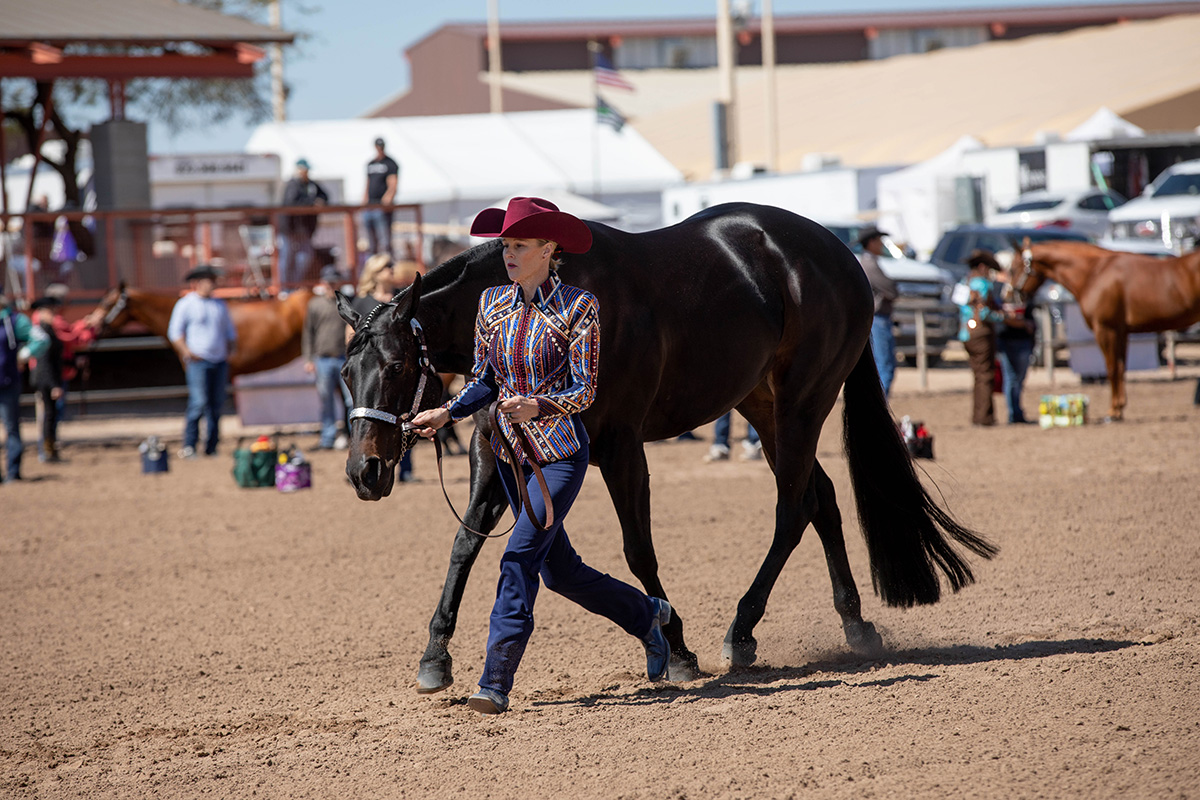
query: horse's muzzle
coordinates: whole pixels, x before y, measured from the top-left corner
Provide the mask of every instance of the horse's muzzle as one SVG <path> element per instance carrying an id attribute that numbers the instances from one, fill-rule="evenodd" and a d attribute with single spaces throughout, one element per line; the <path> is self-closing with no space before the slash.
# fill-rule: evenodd
<path id="1" fill-rule="evenodd" d="M 390 465 L 378 456 L 363 456 L 348 458 L 346 471 L 360 499 L 376 501 L 390 494 L 394 483 L 394 465 Z"/>

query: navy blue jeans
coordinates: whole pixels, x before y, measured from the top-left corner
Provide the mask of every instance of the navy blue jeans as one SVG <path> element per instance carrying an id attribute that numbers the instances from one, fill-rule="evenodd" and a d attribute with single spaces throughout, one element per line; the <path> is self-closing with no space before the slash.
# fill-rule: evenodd
<path id="1" fill-rule="evenodd" d="M 1009 414 L 1008 419 L 1009 423 L 1022 423 L 1026 421 L 1021 405 L 1021 396 L 1034 344 L 1033 339 L 997 337 L 997 354 L 1001 367 L 1003 382 L 1003 393 L 1007 402 Z"/>
<path id="2" fill-rule="evenodd" d="M 3 476 L 15 479 L 21 476 L 20 466 L 23 448 L 19 425 L 20 417 L 20 408 L 19 404 L 21 384 L 19 380 L 7 387 L 0 387 L 0 421 L 6 429 L 6 468 Z"/>
<path id="3" fill-rule="evenodd" d="M 199 440 L 199 421 L 203 415 L 206 419 L 206 439 L 204 452 L 210 455 L 216 452 L 219 436 L 219 418 L 225 402 L 228 377 L 228 362 L 212 362 L 201 360 L 193 360 L 186 365 L 186 376 L 188 388 L 188 401 L 183 445 L 195 449 Z"/>
<path id="4" fill-rule="evenodd" d="M 367 209 L 362 212 L 362 221 L 367 233 L 369 244 L 369 255 L 386 252 L 392 254 L 392 244 L 391 229 L 394 212 L 382 209 Z"/>
<path id="5" fill-rule="evenodd" d="M 320 406 L 320 446 L 328 448 L 333 446 L 338 430 L 338 421 L 345 418 L 344 409 L 353 407 L 349 391 L 342 378 L 340 372 L 345 362 L 345 357 L 333 357 L 319 356 L 314 359 L 316 384 Z M 340 396 L 343 404 L 343 414 L 338 413 L 337 400 Z"/>
<path id="6" fill-rule="evenodd" d="M 479 685 L 507 695 L 534 626 L 533 609 L 539 586 L 539 575 L 547 588 L 612 621 L 629 634 L 640 638 L 649 631 L 654 612 L 648 596 L 636 588 L 586 565 L 574 550 L 563 527 L 563 522 L 582 485 L 588 466 L 588 448 L 586 444 L 570 458 L 548 464 L 542 468 L 553 502 L 556 523 L 547 531 L 541 531 L 531 522 L 522 506 L 510 465 L 498 461 L 497 465 L 512 509 L 519 516 L 501 560 L 496 600 L 491 614 L 486 663 Z M 528 466 L 524 470 L 531 503 L 539 520 L 544 521 L 545 509 L 540 487 Z"/>
<path id="7" fill-rule="evenodd" d="M 732 412 L 728 412 L 717 419 L 714 425 L 714 444 L 721 445 L 728 447 L 731 429 L 731 418 Z M 752 444 L 756 444 L 760 438 L 753 426 L 748 424 L 747 429 L 746 441 Z"/>
<path id="8" fill-rule="evenodd" d="M 871 333 L 871 344 L 876 365 L 885 397 L 889 397 L 895 371 L 895 342 L 891 319 L 887 316 L 875 315 L 872 322 Z"/>

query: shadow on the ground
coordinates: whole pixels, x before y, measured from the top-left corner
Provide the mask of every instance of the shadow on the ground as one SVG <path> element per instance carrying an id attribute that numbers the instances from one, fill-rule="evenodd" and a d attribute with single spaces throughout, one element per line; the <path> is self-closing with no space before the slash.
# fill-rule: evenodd
<path id="1" fill-rule="evenodd" d="M 898 666 L 943 667 L 956 665 L 1022 661 L 1061 655 L 1106 653 L 1141 645 L 1136 641 L 1100 639 L 1071 639 L 1067 640 L 1043 640 L 991 647 L 963 645 L 950 647 L 911 649 L 883 653 L 876 657 L 862 657 L 852 653 L 808 663 L 802 667 L 758 667 L 740 668 L 687 685 L 666 684 L 643 688 L 627 694 L 606 691 L 578 698 L 532 701 L 532 706 L 578 705 L 586 707 L 605 705 L 642 705 L 654 703 L 691 702 L 699 699 L 716 700 L 747 695 L 768 696 L 797 691 L 811 691 L 840 687 L 878 687 L 910 682 L 923 682 L 940 678 L 939 672 L 915 671 L 906 674 L 858 680 L 854 676 L 865 676 L 883 667 Z"/>

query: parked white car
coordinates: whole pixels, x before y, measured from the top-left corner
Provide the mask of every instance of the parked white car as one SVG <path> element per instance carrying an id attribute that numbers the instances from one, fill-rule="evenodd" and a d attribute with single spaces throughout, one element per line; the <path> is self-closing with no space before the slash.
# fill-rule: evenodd
<path id="1" fill-rule="evenodd" d="M 1174 251 L 1194 248 L 1200 237 L 1200 159 L 1178 163 L 1164 170 L 1145 190 L 1142 195 L 1110 213 L 1111 239 L 1116 241 L 1127 240 L 1159 241 L 1167 249 Z"/>
<path id="2" fill-rule="evenodd" d="M 1086 191 L 1066 192 L 1053 192 L 1045 190 L 1032 191 L 1020 196 L 1014 204 L 993 215 L 989 220 L 990 225 L 998 227 L 1022 227 L 1033 228 L 1054 227 L 1081 233 L 1093 238 L 1104 236 L 1108 231 L 1110 211 L 1126 203 L 1126 199 L 1118 193 L 1094 188 Z"/>

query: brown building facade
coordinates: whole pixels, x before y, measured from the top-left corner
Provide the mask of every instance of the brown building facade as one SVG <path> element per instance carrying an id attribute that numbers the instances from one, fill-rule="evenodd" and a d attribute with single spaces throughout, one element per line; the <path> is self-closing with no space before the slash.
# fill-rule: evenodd
<path id="1" fill-rule="evenodd" d="M 1200 1 L 970 10 L 781 16 L 775 19 L 777 64 L 796 64 L 852 62 L 1050 33 L 1060 33 L 1083 27 L 1200 12 Z M 501 61 L 504 72 L 580 71 L 591 68 L 589 42 L 595 41 L 620 70 L 709 68 L 717 65 L 714 18 L 622 21 L 618 20 L 503 24 L 501 30 Z M 477 113 L 489 111 L 489 89 L 481 77 L 488 69 L 486 24 L 449 24 L 432 32 L 405 51 L 411 66 L 411 89 L 383 103 L 363 116 L 384 117 Z M 739 65 L 757 65 L 763 61 L 760 20 L 736 20 Z M 503 94 L 504 111 L 548 110 L 571 107 L 554 99 L 508 89 Z"/>

